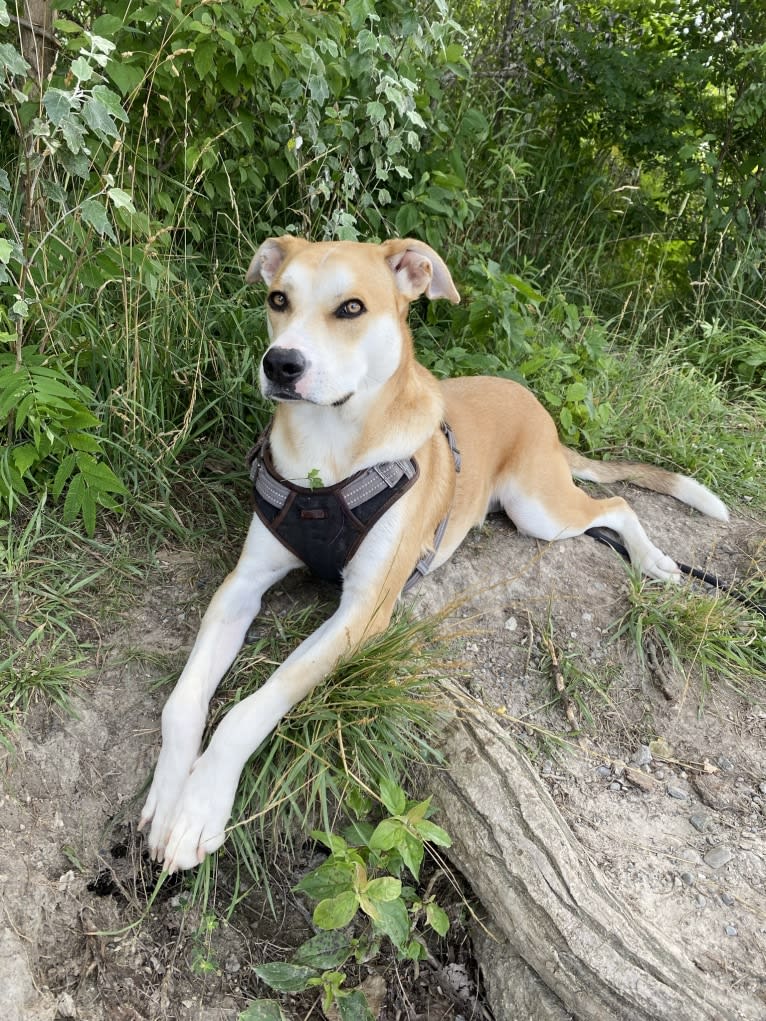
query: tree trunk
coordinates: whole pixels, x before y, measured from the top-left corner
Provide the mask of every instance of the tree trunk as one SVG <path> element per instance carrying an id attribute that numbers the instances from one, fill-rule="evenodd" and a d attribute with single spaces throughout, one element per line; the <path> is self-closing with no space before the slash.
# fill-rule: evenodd
<path id="1" fill-rule="evenodd" d="M 52 30 L 53 10 L 49 0 L 16 0 L 16 22 L 18 27 L 21 52 L 32 68 L 32 74 L 39 86 L 47 77 L 55 60 L 56 42 Z"/>
<path id="2" fill-rule="evenodd" d="M 486 925 L 493 937 L 480 937 L 477 947 L 491 1004 L 499 1021 L 559 1021 L 573 1016 L 581 1021 L 716 1021 L 749 1016 L 744 997 L 737 996 L 737 1013 L 732 1012 L 732 1000 L 643 920 L 634 917 L 625 904 L 609 890 L 521 751 L 492 715 L 473 704 L 447 727 L 442 745 L 450 768 L 433 772 L 430 783 L 454 841 L 450 855 L 487 911 Z"/>

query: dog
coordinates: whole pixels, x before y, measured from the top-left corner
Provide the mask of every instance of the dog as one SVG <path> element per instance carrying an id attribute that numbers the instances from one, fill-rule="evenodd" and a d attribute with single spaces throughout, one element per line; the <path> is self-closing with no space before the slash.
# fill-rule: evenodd
<path id="1" fill-rule="evenodd" d="M 526 388 L 507 379 L 481 377 L 438 380 L 416 360 L 407 320 L 409 304 L 417 298 L 461 300 L 446 264 L 431 247 L 415 239 L 392 239 L 379 244 L 309 241 L 286 235 L 266 240 L 253 256 L 245 281 L 266 283 L 269 343 L 260 367 L 261 392 L 277 404 L 269 432 L 252 454 L 255 510 L 240 559 L 211 600 L 186 665 L 163 710 L 161 751 L 141 817 L 151 854 L 169 873 L 196 866 L 223 843 L 240 774 L 248 759 L 290 709 L 330 673 L 339 658 L 388 625 L 396 601 L 415 575 L 440 567 L 489 511 L 503 509 L 519 531 L 545 541 L 564 539 L 601 525 L 619 534 L 636 569 L 653 578 L 676 581 L 680 572 L 674 561 L 651 542 L 631 507 L 619 495 L 596 500 L 575 485 L 573 479 L 605 483 L 624 480 L 670 495 L 713 518 L 728 519 L 726 506 L 704 486 L 689 478 L 642 464 L 592 461 L 560 444 L 554 421 Z M 210 698 L 238 652 L 266 590 L 312 557 L 295 546 L 302 528 L 314 529 L 320 565 L 343 580 L 338 609 L 276 669 L 263 687 L 231 709 L 199 753 Z M 335 566 L 325 562 L 335 515 L 351 526 Z M 288 504 L 296 520 L 286 523 Z"/>

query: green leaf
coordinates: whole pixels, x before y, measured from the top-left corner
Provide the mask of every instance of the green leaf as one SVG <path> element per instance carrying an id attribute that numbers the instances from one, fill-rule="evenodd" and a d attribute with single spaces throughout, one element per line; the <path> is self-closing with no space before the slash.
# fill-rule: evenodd
<path id="1" fill-rule="evenodd" d="M 15 466 L 20 474 L 24 475 L 33 464 L 39 460 L 38 453 L 34 446 L 30 444 L 23 444 L 12 449 L 12 454 Z"/>
<path id="2" fill-rule="evenodd" d="M 353 881 L 353 865 L 344 863 L 340 864 L 328 862 L 320 866 L 301 880 L 294 889 L 305 894 L 316 900 L 320 900 L 337 895 L 351 888 Z"/>
<path id="3" fill-rule="evenodd" d="M 71 71 L 79 81 L 89 81 L 93 75 L 93 67 L 82 57 L 78 57 L 71 63 Z"/>
<path id="4" fill-rule="evenodd" d="M 0 45 L 0 69 L 6 70 L 12 75 L 16 75 L 25 76 L 30 69 L 30 65 L 12 45 L 4 43 Z"/>
<path id="5" fill-rule="evenodd" d="M 440 936 L 444 937 L 449 929 L 449 919 L 445 911 L 434 902 L 431 902 L 426 905 L 426 918 L 427 922 Z"/>
<path id="6" fill-rule="evenodd" d="M 100 200 L 95 198 L 89 198 L 84 201 L 80 208 L 80 213 L 83 221 L 92 227 L 101 236 L 107 235 L 111 240 L 116 241 L 116 237 L 109 221 L 104 203 Z"/>
<path id="7" fill-rule="evenodd" d="M 116 208 L 124 209 L 132 214 L 136 212 L 135 206 L 130 194 L 122 189 L 117 187 L 113 187 L 108 190 L 108 196 Z"/>
<path id="8" fill-rule="evenodd" d="M 384 778 L 380 784 L 380 795 L 383 803 L 388 812 L 392 815 L 400 815 L 404 813 L 407 801 L 405 792 L 398 784 L 388 778 Z"/>
<path id="9" fill-rule="evenodd" d="M 402 883 L 399 879 L 392 877 L 381 877 L 370 881 L 365 888 L 365 893 L 368 898 L 374 901 L 386 902 L 394 900 L 400 896 Z"/>
<path id="10" fill-rule="evenodd" d="M 342 996 L 338 996 L 334 1002 L 341 1021 L 376 1021 L 370 1009 L 367 999 L 361 990 L 355 989 Z"/>
<path id="11" fill-rule="evenodd" d="M 82 109 L 82 115 L 89 128 L 100 137 L 115 138 L 119 137 L 119 132 L 111 113 L 105 104 L 99 99 L 93 96 L 87 100 Z"/>
<path id="12" fill-rule="evenodd" d="M 245 1011 L 239 1013 L 237 1021 L 288 1021 L 278 1001 L 274 1000 L 260 999 L 251 1002 L 248 1006 Z"/>
<path id="13" fill-rule="evenodd" d="M 145 69 L 135 64 L 121 63 L 116 59 L 111 59 L 106 66 L 106 72 L 123 96 L 131 92 L 139 86 L 144 79 L 146 74 Z"/>
<path id="14" fill-rule="evenodd" d="M 404 903 L 400 898 L 394 901 L 378 903 L 378 918 L 375 923 L 375 927 L 387 935 L 398 948 L 402 948 L 409 939 L 410 931 L 410 918 Z"/>
<path id="15" fill-rule="evenodd" d="M 394 819 L 384 819 L 378 824 L 369 840 L 369 847 L 374 850 L 389 850 L 400 847 L 403 843 L 406 835 L 406 830 L 401 821 Z"/>
<path id="16" fill-rule="evenodd" d="M 422 841 L 408 832 L 404 831 L 403 839 L 397 848 L 405 864 L 416 879 L 419 877 L 419 870 L 423 860 L 424 854 L 424 847 Z"/>
<path id="17" fill-rule="evenodd" d="M 321 971 L 337 968 L 343 965 L 354 950 L 354 943 L 341 933 L 337 931 L 325 931 L 319 933 L 300 946 L 293 955 L 292 962 L 298 964 L 315 968 Z"/>
<path id="18" fill-rule="evenodd" d="M 78 474 L 73 479 L 68 489 L 64 504 L 62 515 L 65 524 L 71 524 L 79 514 L 85 493 L 85 483 L 83 477 Z"/>
<path id="19" fill-rule="evenodd" d="M 259 40 L 251 48 L 251 55 L 254 62 L 263 67 L 270 67 L 273 62 L 273 49 L 271 43 L 264 40 Z"/>
<path id="20" fill-rule="evenodd" d="M 357 894 L 352 890 L 348 890 L 334 897 L 323 900 L 316 906 L 313 915 L 313 922 L 321 929 L 330 930 L 343 928 L 350 922 L 357 912 L 359 903 Z"/>
<path id="21" fill-rule="evenodd" d="M 216 58 L 218 46 L 214 40 L 205 40 L 197 45 L 194 51 L 193 59 L 195 70 L 200 79 L 204 79 L 208 76 Z"/>
<path id="22" fill-rule="evenodd" d="M 0 238 L 0 263 L 7 264 L 14 249 L 12 244 L 6 238 Z"/>
<path id="23" fill-rule="evenodd" d="M 279 962 L 275 962 L 253 967 L 253 970 L 260 980 L 279 992 L 292 993 L 304 991 L 308 986 L 309 979 L 314 978 L 317 974 L 316 970 L 305 966 Z"/>
<path id="24" fill-rule="evenodd" d="M 423 820 L 415 824 L 416 831 L 423 839 L 442 847 L 450 847 L 452 843 L 450 836 L 442 828 L 428 820 Z"/>
<path id="25" fill-rule="evenodd" d="M 66 114 L 70 112 L 72 105 L 70 94 L 54 87 L 50 87 L 46 91 L 43 97 L 43 103 L 48 117 L 55 125 L 59 125 Z"/>

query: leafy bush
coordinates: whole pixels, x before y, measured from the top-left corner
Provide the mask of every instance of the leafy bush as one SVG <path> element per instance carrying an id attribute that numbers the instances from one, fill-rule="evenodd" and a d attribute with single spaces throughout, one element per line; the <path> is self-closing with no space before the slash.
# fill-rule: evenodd
<path id="1" fill-rule="evenodd" d="M 401 960 L 421 960 L 428 954 L 418 927 L 421 919 L 440 936 L 445 936 L 449 926 L 448 916 L 431 895 L 421 900 L 414 888 L 401 882 L 405 868 L 417 882 L 427 841 L 445 848 L 452 843 L 446 832 L 429 820 L 430 799 L 418 802 L 409 801 L 401 787 L 391 782 L 382 784 L 379 798 L 389 815 L 375 825 L 365 820 L 348 825 L 343 836 L 319 831 L 311 834 L 330 851 L 325 861 L 302 879 L 295 889 L 317 902 L 312 917 L 319 934 L 300 946 L 290 961 L 269 963 L 253 968 L 259 979 L 278 992 L 294 993 L 317 987 L 323 991 L 323 1010 L 328 1011 L 334 1004 L 341 1019 L 372 1018 L 362 991 L 343 988 L 346 976 L 340 969 L 353 957 L 359 964 L 378 954 L 382 938 L 390 940 Z M 257 1010 L 265 1010 L 264 1001 L 257 1001 L 243 1017 L 258 1017 Z M 361 915 L 361 924 L 351 936 L 348 927 Z M 362 797 L 365 809 L 369 812 L 370 800 Z"/>

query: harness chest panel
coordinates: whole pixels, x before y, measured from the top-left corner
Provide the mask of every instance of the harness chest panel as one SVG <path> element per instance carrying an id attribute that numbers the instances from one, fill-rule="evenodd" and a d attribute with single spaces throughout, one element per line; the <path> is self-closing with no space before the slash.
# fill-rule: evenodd
<path id="1" fill-rule="evenodd" d="M 295 485 L 279 476 L 271 460 L 267 430 L 248 454 L 247 459 L 253 484 L 252 497 L 254 512 L 278 540 L 320 578 L 336 582 L 341 580 L 343 569 L 353 557 L 362 541 L 382 515 L 408 491 L 420 475 L 415 458 L 378 464 L 332 486 L 312 489 Z M 437 529 L 432 550 L 421 558 L 405 586 L 406 592 L 427 572 L 447 524 L 448 514 Z M 455 461 L 456 471 L 460 470 L 459 453 L 449 427 L 442 425 Z"/>

